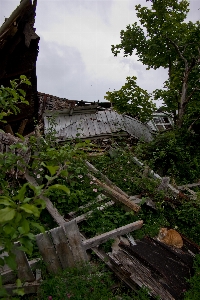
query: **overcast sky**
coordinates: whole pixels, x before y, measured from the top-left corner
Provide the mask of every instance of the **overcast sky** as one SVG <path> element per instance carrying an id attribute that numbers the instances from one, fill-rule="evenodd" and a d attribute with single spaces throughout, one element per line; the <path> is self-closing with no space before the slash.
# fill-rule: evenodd
<path id="1" fill-rule="evenodd" d="M 147 71 L 145 66 L 138 62 L 136 56 L 124 58 L 123 56 L 114 57 L 111 51 L 111 45 L 116 44 L 120 42 L 120 30 L 125 29 L 128 24 L 132 24 L 137 21 L 135 9 L 135 4 L 150 5 L 146 0 L 50 0 L 38 0 L 36 12 L 36 20 L 35 24 L 36 32 L 40 37 L 39 52 L 37 63 L 37 71 L 38 91 L 73 100 L 96 101 L 98 100 L 103 101 L 107 90 L 111 91 L 120 89 L 125 82 L 127 76 L 137 76 L 139 85 L 150 92 L 157 88 L 161 88 L 163 83 L 167 77 L 167 71 L 162 69 Z M 9 17 L 12 12 L 19 4 L 21 0 L 0 0 L 0 27 L 5 17 Z M 190 8 L 189 19 L 195 21 L 200 20 L 200 5 L 199 0 L 190 0 Z"/>

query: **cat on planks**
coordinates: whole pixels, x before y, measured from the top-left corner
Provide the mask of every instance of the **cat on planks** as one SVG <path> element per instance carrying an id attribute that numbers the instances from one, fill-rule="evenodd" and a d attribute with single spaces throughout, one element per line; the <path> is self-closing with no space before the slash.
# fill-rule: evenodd
<path id="1" fill-rule="evenodd" d="M 182 248 L 183 244 L 183 241 L 181 236 L 177 231 L 173 229 L 161 228 L 158 235 L 158 240 L 168 245 L 173 246 L 177 248 Z"/>

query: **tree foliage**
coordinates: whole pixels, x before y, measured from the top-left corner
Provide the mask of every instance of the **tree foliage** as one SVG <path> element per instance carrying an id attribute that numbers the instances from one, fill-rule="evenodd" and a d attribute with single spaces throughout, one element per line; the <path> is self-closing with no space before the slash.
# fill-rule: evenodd
<path id="1" fill-rule="evenodd" d="M 139 5 L 135 7 L 140 24 L 136 23 L 126 26 L 126 30 L 122 30 L 120 34 L 121 43 L 116 45 L 112 45 L 112 51 L 115 57 L 123 50 L 125 57 L 136 54 L 139 60 L 149 68 L 157 69 L 161 67 L 168 69 L 169 78 L 164 84 L 163 89 L 154 91 L 154 98 L 163 100 L 165 109 L 174 113 L 176 125 L 180 128 L 185 124 L 189 127 L 199 120 L 200 114 L 198 107 L 200 84 L 200 22 L 186 22 L 185 20 L 189 11 L 189 2 L 185 0 L 180 1 L 176 0 L 152 0 L 150 8 Z"/>
<path id="2" fill-rule="evenodd" d="M 127 81 L 123 87 L 118 91 L 109 92 L 109 90 L 106 94 L 105 99 L 109 100 L 112 103 L 116 110 L 122 113 L 126 113 L 130 114 L 134 117 L 138 118 L 143 122 L 147 121 L 151 118 L 152 114 L 156 107 L 151 100 L 150 97 L 149 93 L 145 90 L 144 90 L 137 85 L 136 80 L 137 78 L 133 76 L 134 77 L 127 77 Z"/>
<path id="3" fill-rule="evenodd" d="M 31 85 L 31 83 L 27 78 L 26 76 L 22 75 L 21 74 L 20 79 L 15 79 L 11 81 L 10 82 L 11 87 L 7 87 L 1 86 L 0 89 L 0 121 L 5 123 L 7 122 L 3 119 L 13 113 L 16 114 L 20 112 L 19 106 L 17 106 L 21 103 L 29 105 L 29 102 L 25 99 L 26 93 L 23 89 L 19 88 L 22 84 Z"/>

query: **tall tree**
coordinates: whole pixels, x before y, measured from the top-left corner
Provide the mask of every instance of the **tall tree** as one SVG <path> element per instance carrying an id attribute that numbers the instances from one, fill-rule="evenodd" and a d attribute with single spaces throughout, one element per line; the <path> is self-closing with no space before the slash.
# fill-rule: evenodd
<path id="1" fill-rule="evenodd" d="M 136 54 L 139 60 L 149 68 L 157 69 L 163 67 L 168 69 L 169 78 L 164 84 L 163 89 L 154 91 L 154 99 L 163 99 L 166 110 L 174 113 L 175 120 L 177 127 L 181 128 L 186 123 L 190 128 L 200 117 L 200 110 L 198 107 L 200 99 L 199 95 L 200 87 L 200 22 L 186 22 L 185 20 L 189 11 L 189 2 L 185 0 L 180 1 L 176 0 L 152 0 L 150 8 L 139 5 L 135 7 L 140 24 L 135 23 L 126 27 L 126 30 L 122 30 L 120 34 L 121 43 L 116 45 L 112 45 L 112 51 L 115 56 L 123 50 L 125 56 Z"/>

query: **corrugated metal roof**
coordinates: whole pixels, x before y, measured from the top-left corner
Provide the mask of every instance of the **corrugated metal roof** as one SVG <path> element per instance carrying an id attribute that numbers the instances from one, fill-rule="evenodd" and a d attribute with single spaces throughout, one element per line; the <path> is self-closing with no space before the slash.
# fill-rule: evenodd
<path id="1" fill-rule="evenodd" d="M 66 140 L 66 139 L 79 137 L 80 138 L 95 138 L 103 136 L 108 136 L 121 131 L 126 132 L 138 139 L 142 139 L 147 142 L 152 140 L 152 134 L 150 129 L 145 125 L 136 119 L 132 118 L 128 116 L 121 115 L 116 112 L 112 110 L 105 110 L 103 111 L 98 111 L 95 113 L 79 114 L 75 114 L 69 117 L 69 114 L 59 114 L 55 117 L 55 121 L 56 125 L 55 129 L 57 133 L 56 136 L 61 140 Z M 44 116 L 45 133 L 50 126 L 48 116 Z"/>

